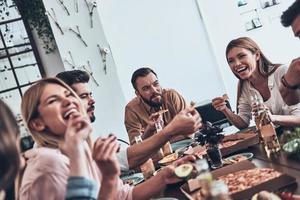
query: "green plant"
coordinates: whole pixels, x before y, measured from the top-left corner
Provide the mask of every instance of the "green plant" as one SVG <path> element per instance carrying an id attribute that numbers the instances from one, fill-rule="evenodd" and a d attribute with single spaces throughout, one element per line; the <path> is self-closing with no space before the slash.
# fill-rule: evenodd
<path id="1" fill-rule="evenodd" d="M 48 19 L 45 13 L 46 11 L 43 3 L 42 0 L 13 0 L 15 4 L 16 4 L 21 15 L 25 22 L 26 23 L 27 21 L 31 29 L 32 30 L 36 30 L 38 37 L 42 40 L 43 44 L 43 48 L 45 49 L 46 53 L 50 53 L 54 51 L 56 48 L 56 44 L 55 42 L 53 33 Z"/>
<path id="2" fill-rule="evenodd" d="M 292 129 L 290 128 L 285 130 L 282 135 L 281 137 L 281 141 L 282 143 L 286 143 L 295 139 L 300 139 L 300 127 L 297 127 Z"/>

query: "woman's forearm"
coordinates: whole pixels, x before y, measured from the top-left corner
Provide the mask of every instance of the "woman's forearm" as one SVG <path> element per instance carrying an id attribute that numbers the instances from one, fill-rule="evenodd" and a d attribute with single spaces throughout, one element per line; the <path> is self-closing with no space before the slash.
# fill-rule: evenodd
<path id="1" fill-rule="evenodd" d="M 273 123 L 277 125 L 288 126 L 299 126 L 300 124 L 300 116 L 286 115 L 272 115 L 272 117 L 271 118 Z"/>
<path id="2" fill-rule="evenodd" d="M 111 200 L 116 199 L 118 187 L 118 176 L 117 176 L 110 178 L 105 178 L 104 175 L 101 184 L 101 186 L 98 197 L 98 200 Z"/>
<path id="3" fill-rule="evenodd" d="M 223 111 L 223 112 L 229 121 L 235 126 L 240 129 L 243 129 L 248 127 L 250 125 L 248 124 L 239 116 L 234 113 L 228 108 Z"/>

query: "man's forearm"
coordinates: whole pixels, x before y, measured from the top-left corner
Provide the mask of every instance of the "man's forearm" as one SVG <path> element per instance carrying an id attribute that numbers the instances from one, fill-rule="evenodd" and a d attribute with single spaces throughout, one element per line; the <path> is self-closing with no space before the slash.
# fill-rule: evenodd
<path id="1" fill-rule="evenodd" d="M 140 200 L 149 199 L 159 195 L 165 188 L 166 186 L 166 184 L 163 177 L 159 174 L 157 174 L 157 175 L 153 177 L 145 182 L 134 187 L 133 192 L 133 199 L 136 200 Z"/>
<path id="2" fill-rule="evenodd" d="M 170 140 L 171 137 L 169 133 L 164 129 L 163 130 L 145 140 L 141 143 L 135 144 L 127 148 L 127 156 L 130 170 L 131 169 L 136 168 L 146 161 L 160 149 L 166 142 Z"/>

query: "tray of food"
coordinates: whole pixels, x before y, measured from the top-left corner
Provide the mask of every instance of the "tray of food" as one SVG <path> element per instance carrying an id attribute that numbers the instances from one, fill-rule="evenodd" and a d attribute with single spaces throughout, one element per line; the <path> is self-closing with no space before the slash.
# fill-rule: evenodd
<path id="1" fill-rule="evenodd" d="M 220 145 L 221 152 L 223 156 L 226 156 L 233 153 L 247 148 L 251 146 L 255 145 L 259 143 L 259 135 L 255 132 L 252 130 L 247 130 L 246 132 L 242 132 L 225 136 Z"/>
<path id="2" fill-rule="evenodd" d="M 213 171 L 212 174 L 214 179 L 223 181 L 227 184 L 229 191 L 230 196 L 234 199 L 248 199 L 257 193 L 263 190 L 275 191 L 295 183 L 296 179 L 286 174 L 282 173 L 270 168 L 257 168 L 254 164 L 247 160 L 244 160 L 233 165 L 229 165 L 219 169 Z M 199 199 L 199 194 L 202 194 L 201 188 L 201 184 L 199 182 L 199 187 L 197 188 L 198 183 L 196 179 L 190 179 L 187 183 L 181 186 L 181 191 L 185 194 L 188 199 L 195 200 Z M 191 187 L 194 190 L 190 190 Z"/>

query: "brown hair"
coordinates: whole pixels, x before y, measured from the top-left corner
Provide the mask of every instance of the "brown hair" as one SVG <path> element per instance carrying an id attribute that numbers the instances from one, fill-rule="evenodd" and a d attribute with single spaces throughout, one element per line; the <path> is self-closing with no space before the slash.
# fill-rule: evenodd
<path id="1" fill-rule="evenodd" d="M 19 135 L 19 129 L 15 118 L 12 112 L 4 102 L 0 100 L 0 157 L 0 191 L 7 188 L 11 187 L 18 173 L 20 166 L 20 161 L 19 150 L 17 146 L 17 142 Z"/>
<path id="2" fill-rule="evenodd" d="M 281 22 L 284 27 L 288 27 L 291 26 L 291 25 L 298 16 L 300 16 L 300 0 L 296 0 L 286 11 L 285 10 L 281 16 Z"/>
<path id="3" fill-rule="evenodd" d="M 34 139 L 36 143 L 40 146 L 54 148 L 58 148 L 59 143 L 61 142 L 62 138 L 57 136 L 54 134 L 49 131 L 51 130 L 46 129 L 41 132 L 39 132 L 33 129 L 30 124 L 32 120 L 37 118 L 39 115 L 38 111 L 38 107 L 40 103 L 40 99 L 45 88 L 47 84 L 56 84 L 61 86 L 67 89 L 80 101 L 80 99 L 76 93 L 66 84 L 62 81 L 57 78 L 46 78 L 39 81 L 30 87 L 25 93 L 22 99 L 21 109 L 24 120 Z M 80 106 L 81 111 L 79 112 L 86 114 L 86 112 L 83 108 L 83 106 Z M 88 142 L 90 144 L 90 138 L 89 137 Z"/>
<path id="4" fill-rule="evenodd" d="M 236 47 L 243 48 L 248 50 L 254 54 L 259 52 L 260 56 L 260 57 L 258 61 L 257 60 L 258 70 L 259 72 L 262 76 L 267 77 L 277 70 L 276 69 L 281 65 L 279 64 L 275 64 L 270 61 L 263 53 L 257 43 L 252 40 L 251 38 L 247 37 L 240 37 L 229 42 L 226 48 L 226 57 L 227 61 L 228 61 L 227 57 L 230 50 Z M 237 108 L 238 106 L 238 101 L 241 95 L 242 88 L 243 86 L 243 82 L 239 77 L 234 74 L 239 80 L 238 86 L 237 103 Z M 238 108 L 237 111 L 238 113 Z"/>
<path id="5" fill-rule="evenodd" d="M 139 77 L 144 77 L 151 73 L 153 73 L 157 78 L 157 75 L 151 68 L 147 67 L 143 67 L 141 68 L 140 68 L 135 71 L 134 72 L 132 75 L 131 81 L 132 85 L 133 86 L 135 90 L 137 90 L 136 81 Z"/>

